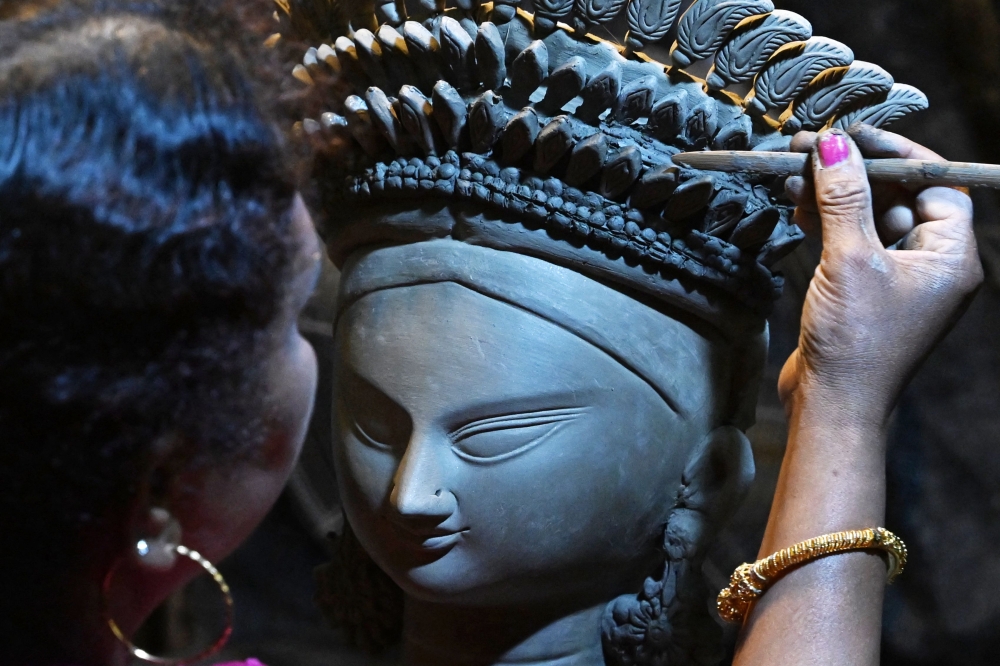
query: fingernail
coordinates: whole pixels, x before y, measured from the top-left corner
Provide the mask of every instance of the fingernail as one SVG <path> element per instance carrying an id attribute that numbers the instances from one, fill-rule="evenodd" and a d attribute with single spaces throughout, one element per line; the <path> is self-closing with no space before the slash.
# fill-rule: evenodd
<path id="1" fill-rule="evenodd" d="M 825 132 L 820 138 L 818 147 L 821 164 L 824 168 L 830 168 L 838 165 L 848 160 L 851 154 L 850 145 L 846 136 L 840 132 L 834 131 Z"/>

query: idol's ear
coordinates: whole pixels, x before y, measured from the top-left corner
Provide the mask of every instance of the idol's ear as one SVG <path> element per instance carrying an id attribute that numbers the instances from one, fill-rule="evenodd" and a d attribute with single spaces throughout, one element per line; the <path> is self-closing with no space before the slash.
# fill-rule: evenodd
<path id="1" fill-rule="evenodd" d="M 640 593 L 617 597 L 607 608 L 602 623 L 602 638 L 607 663 L 616 665 L 658 663 L 667 661 L 666 643 L 670 648 L 670 663 L 716 663 L 721 660 L 722 632 L 709 612 L 706 602 L 710 594 L 701 571 L 706 553 L 719 529 L 741 503 L 754 477 L 754 465 L 749 441 L 739 428 L 724 426 L 710 432 L 693 453 L 685 470 L 675 506 L 668 519 L 664 535 L 665 562 L 657 572 L 646 580 Z"/>
<path id="2" fill-rule="evenodd" d="M 755 469 L 750 441 L 742 431 L 732 426 L 722 426 L 710 432 L 693 453 L 684 472 L 677 503 L 667 523 L 664 546 L 670 559 L 697 559 L 703 556 L 713 537 L 741 504 L 754 478 Z"/>

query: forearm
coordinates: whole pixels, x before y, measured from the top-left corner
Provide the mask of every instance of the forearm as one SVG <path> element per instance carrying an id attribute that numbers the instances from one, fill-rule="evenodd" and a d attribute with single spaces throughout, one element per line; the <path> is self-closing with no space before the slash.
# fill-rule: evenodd
<path id="1" fill-rule="evenodd" d="M 863 418 L 841 396 L 801 391 L 790 409 L 790 437 L 759 557 L 764 557 L 801 541 L 832 532 L 882 526 L 885 511 L 884 430 L 879 419 Z M 881 556 L 865 553 L 847 553 L 820 559 L 792 571 L 775 583 L 753 608 L 744 627 L 734 664 L 741 666 L 761 664 L 801 663 L 860 666 L 878 664 L 883 594 L 887 568 Z"/>

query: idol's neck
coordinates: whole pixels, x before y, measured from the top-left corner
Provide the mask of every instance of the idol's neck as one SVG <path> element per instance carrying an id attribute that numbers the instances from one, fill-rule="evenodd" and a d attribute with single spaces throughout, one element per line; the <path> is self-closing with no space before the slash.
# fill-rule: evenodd
<path id="1" fill-rule="evenodd" d="M 404 616 L 405 660 L 407 666 L 545 666 L 604 666 L 601 636 L 601 621 L 607 602 L 577 610 L 542 609 L 529 607 L 481 608 L 458 607 L 422 602 L 407 596 Z"/>

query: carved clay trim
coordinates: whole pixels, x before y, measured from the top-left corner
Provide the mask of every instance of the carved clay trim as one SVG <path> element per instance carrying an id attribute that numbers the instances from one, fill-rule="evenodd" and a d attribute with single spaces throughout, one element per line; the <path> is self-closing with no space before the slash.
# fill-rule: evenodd
<path id="1" fill-rule="evenodd" d="M 408 198 L 454 198 L 501 210 L 527 225 L 545 229 L 558 238 L 571 239 L 612 256 L 621 256 L 655 270 L 697 278 L 735 297 L 756 312 L 765 315 L 781 287 L 782 279 L 773 275 L 757 261 L 755 251 L 747 252 L 709 233 L 692 229 L 682 238 L 673 238 L 665 231 L 658 232 L 647 226 L 643 213 L 601 196 L 565 186 L 560 179 L 529 176 L 515 168 L 506 168 L 478 154 L 449 151 L 442 157 L 397 159 L 387 164 L 381 162 L 358 177 L 349 177 L 345 184 L 344 198 L 375 203 Z M 676 199 L 685 210 L 677 214 L 689 215 L 708 205 L 714 187 L 710 178 L 702 177 L 689 181 Z M 742 236 L 752 237 L 758 219 L 773 231 L 784 212 L 774 207 L 772 213 L 754 216 L 740 226 Z"/>

